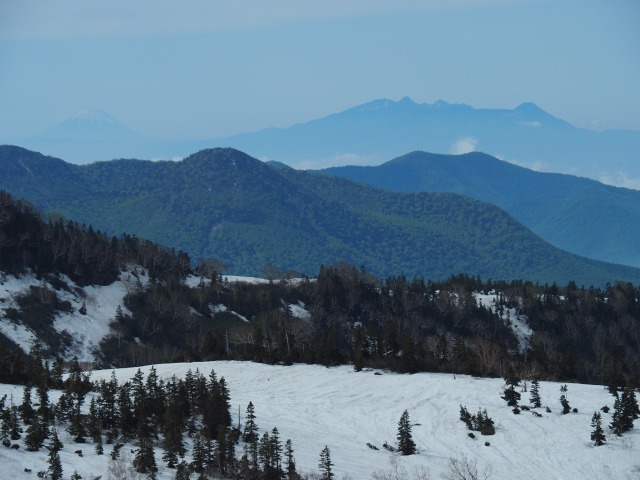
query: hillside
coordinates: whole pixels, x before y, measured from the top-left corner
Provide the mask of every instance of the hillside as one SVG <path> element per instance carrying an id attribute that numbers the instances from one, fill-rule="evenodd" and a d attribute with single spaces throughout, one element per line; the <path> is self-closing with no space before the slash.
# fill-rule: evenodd
<path id="1" fill-rule="evenodd" d="M 520 279 L 512 282 L 484 280 L 463 274 L 438 283 L 397 275 L 381 280 L 362 269 L 341 262 L 319 268 L 315 279 L 276 279 L 290 274 L 268 269 L 269 279 L 246 284 L 241 278 L 221 276 L 219 262 L 204 262 L 192 267 L 189 257 L 130 235 L 110 238 L 90 228 L 57 219 L 45 222 L 36 210 L 0 191 L 0 381 L 22 383 L 36 380 L 32 349 L 49 358 L 71 361 L 74 356 L 98 366 L 129 366 L 190 360 L 240 359 L 271 363 L 303 362 L 330 365 L 353 363 L 356 369 L 373 367 L 405 372 L 432 371 L 454 372 L 485 376 L 503 376 L 509 367 L 535 372 L 543 378 L 610 384 L 623 378 L 640 379 L 639 289 L 628 283 L 607 284 L 606 289 L 578 287 L 577 283 L 541 285 Z"/>
<path id="2" fill-rule="evenodd" d="M 497 205 L 549 243 L 565 250 L 594 259 L 640 267 L 640 244 L 636 241 L 640 234 L 640 191 L 613 187 L 589 179 L 566 175 L 537 172 L 520 167 L 479 152 L 457 155 L 442 155 L 423 152 L 413 152 L 377 166 L 348 166 L 323 169 L 322 172 L 356 181 L 376 187 L 401 192 L 454 192 Z"/>
<path id="3" fill-rule="evenodd" d="M 0 187 L 26 199 L 50 214 L 58 214 L 112 235 L 126 232 L 187 252 L 193 259 L 216 258 L 226 263 L 228 272 L 254 275 L 263 272 L 266 264 L 312 276 L 320 265 L 340 261 L 363 266 L 372 273 L 381 276 L 400 274 L 440 279 L 462 272 L 487 278 L 515 279 L 523 277 L 532 281 L 565 283 L 572 280 L 582 285 L 600 285 L 621 280 L 637 283 L 640 279 L 640 270 L 581 258 L 550 246 L 495 206 L 459 195 L 446 193 L 419 193 L 405 194 L 379 190 L 329 176 L 272 167 L 233 149 L 203 150 L 179 162 L 160 162 L 121 160 L 78 166 L 15 147 L 0 147 Z"/>
<path id="4" fill-rule="evenodd" d="M 478 379 L 462 375 L 438 374 L 398 375 L 383 371 L 354 372 L 351 367 L 273 366 L 244 362 L 208 362 L 156 366 L 158 378 L 168 383 L 173 376 L 183 380 L 189 370 L 208 376 L 211 371 L 225 380 L 230 394 L 229 403 L 233 426 L 237 425 L 239 412 L 244 426 L 246 406 L 252 401 L 260 437 L 277 426 L 282 440 L 291 439 L 298 473 L 318 472 L 319 454 L 326 444 L 330 450 L 336 479 L 372 479 L 374 472 L 391 471 L 391 459 L 409 476 L 392 478 L 413 478 L 414 468 L 421 467 L 429 472 L 427 479 L 438 479 L 450 471 L 449 460 L 467 458 L 478 465 L 480 472 L 489 469 L 488 480 L 513 479 L 514 473 L 533 480 L 624 479 L 638 478 L 639 445 L 637 428 L 620 437 L 611 434 L 605 426 L 606 444 L 596 448 L 590 440 L 592 414 L 605 405 L 611 406 L 613 397 L 602 387 L 568 384 L 567 395 L 578 413 L 560 414 L 560 383 L 541 382 L 540 391 L 543 404 L 539 418 L 526 411 L 516 416 L 500 397 L 504 383 L 502 379 Z M 60 454 L 65 479 L 76 470 L 85 480 L 112 471 L 111 445 L 104 444 L 104 455 L 95 455 L 93 443 L 77 444 L 65 428 L 59 426 L 58 433 L 64 444 Z M 1 447 L 6 479 L 29 478 L 47 467 L 47 451 L 29 452 Z M 496 424 L 496 435 L 468 437 L 469 432 L 459 418 L 460 404 L 474 412 L 484 408 Z M 408 411 L 412 424 L 412 434 L 418 454 L 407 456 L 394 455 L 381 447 L 384 442 L 395 445 L 399 419 L 404 410 Z M 158 480 L 174 479 L 176 470 L 166 468 L 160 441 L 155 441 L 155 454 Z M 0 396 L 12 393 L 15 400 L 22 397 L 23 387 L 0 385 Z M 120 384 L 135 377 L 136 368 L 114 371 Z M 110 382 L 112 370 L 90 372 L 90 380 Z M 136 440 L 122 448 L 122 458 L 132 459 L 138 447 Z M 192 461 L 193 441 L 187 437 L 185 459 Z M 50 391 L 50 400 L 57 403 L 60 392 Z M 604 425 L 610 423 L 612 413 L 602 413 Z M 242 439 L 236 448 L 238 456 L 242 455 L 244 443 Z M 523 391 L 521 404 L 528 404 L 529 393 Z M 88 411 L 88 402 L 96 394 L 90 393 L 85 400 L 84 411 Z M 545 413 L 544 405 L 551 407 L 551 413 Z M 30 468 L 33 473 L 26 475 L 24 468 Z M 147 376 L 150 368 L 143 368 L 143 374 Z"/>

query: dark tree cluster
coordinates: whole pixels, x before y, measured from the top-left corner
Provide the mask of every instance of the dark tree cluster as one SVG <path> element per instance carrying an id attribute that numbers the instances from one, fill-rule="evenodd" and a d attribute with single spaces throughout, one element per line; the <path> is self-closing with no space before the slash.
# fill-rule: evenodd
<path id="1" fill-rule="evenodd" d="M 460 405 L 460 420 L 464 422 L 470 431 L 477 431 L 484 435 L 495 435 L 495 428 L 493 420 L 488 415 L 486 409 L 482 411 L 479 410 L 477 414 L 473 415 L 470 414 L 465 406 Z"/>
<path id="2" fill-rule="evenodd" d="M 63 390 L 56 403 L 49 401 L 49 386 L 56 384 L 54 379 L 45 377 L 34 394 L 32 384 L 25 384 L 22 404 L 16 404 L 4 397 L 0 401 L 0 441 L 7 448 L 21 441 L 27 451 L 49 450 L 49 469 L 46 473 L 52 478 L 63 478 L 59 452 L 64 448 L 58 437 L 57 429 L 64 428 L 70 433 L 76 445 L 92 443 L 96 454 L 109 453 L 115 461 L 126 443 L 134 446 L 132 468 L 155 479 L 159 460 L 176 471 L 176 478 L 188 479 L 193 472 L 200 478 L 273 479 L 298 479 L 291 440 L 282 441 L 277 427 L 259 437 L 252 404 L 248 411 L 242 442 L 243 456 L 236 451 L 242 436 L 239 429 L 232 427 L 229 400 L 230 396 L 224 377 L 218 378 L 213 370 L 207 378 L 198 371 L 189 370 L 183 379 L 171 378 L 166 381 L 159 378 L 153 366 L 146 376 L 139 369 L 131 380 L 119 383 L 114 372 L 109 380 L 91 382 L 88 375 L 82 372 L 77 362 L 72 362 L 66 380 L 56 386 Z M 186 436 L 193 440 L 191 452 L 187 452 Z M 160 449 L 163 453 L 160 460 L 155 452 Z M 84 407 L 89 402 L 88 413 Z"/>

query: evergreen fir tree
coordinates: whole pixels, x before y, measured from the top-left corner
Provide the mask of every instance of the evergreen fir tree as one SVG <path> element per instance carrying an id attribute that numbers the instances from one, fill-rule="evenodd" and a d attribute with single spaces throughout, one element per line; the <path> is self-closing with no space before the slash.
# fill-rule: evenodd
<path id="1" fill-rule="evenodd" d="M 591 433 L 591 439 L 594 443 L 595 446 L 599 446 L 603 445 L 606 439 L 602 428 L 601 415 L 599 412 L 594 412 L 592 419 L 591 424 L 594 430 Z"/>
<path id="2" fill-rule="evenodd" d="M 49 382 L 52 388 L 59 389 L 63 388 L 63 362 L 60 358 L 56 358 L 53 362 L 49 377 Z"/>
<path id="3" fill-rule="evenodd" d="M 102 437 L 100 434 L 97 438 L 97 439 L 95 442 L 95 453 L 98 455 L 103 455 L 104 451 Z"/>
<path id="4" fill-rule="evenodd" d="M 245 425 L 242 437 L 244 442 L 250 443 L 256 441 L 258 438 L 257 432 L 259 429 L 255 422 L 255 410 L 253 405 L 251 401 L 250 401 L 247 407 L 246 412 L 246 416 Z"/>
<path id="5" fill-rule="evenodd" d="M 320 454 L 320 460 L 318 466 L 320 470 L 321 474 L 321 480 L 330 480 L 336 476 L 332 471 L 332 467 L 335 465 L 331 462 L 330 450 L 326 444 L 324 448 Z"/>
<path id="6" fill-rule="evenodd" d="M 25 444 L 27 451 L 38 451 L 43 445 L 47 435 L 43 433 L 43 429 L 45 432 L 47 427 L 42 425 L 38 416 L 35 416 L 31 424 L 27 429 L 25 439 Z"/>
<path id="7" fill-rule="evenodd" d="M 99 414 L 98 416 L 97 406 L 95 398 L 92 398 L 90 402 L 89 414 L 88 419 L 88 428 L 92 441 L 95 445 L 96 454 L 101 455 L 103 454 L 103 446 L 101 428 Z"/>
<path id="8" fill-rule="evenodd" d="M 479 411 L 475 417 L 476 429 L 483 435 L 495 435 L 495 428 L 493 420 L 489 417 L 486 409 L 482 411 Z"/>
<path id="9" fill-rule="evenodd" d="M 70 421 L 69 431 L 74 438 L 75 443 L 85 443 L 86 431 L 84 421 L 84 416 L 81 411 L 82 406 L 84 402 L 84 394 L 80 393 L 72 394 L 75 398 L 72 405 L 71 414 L 69 419 Z"/>
<path id="10" fill-rule="evenodd" d="M 472 416 L 464 406 L 460 405 L 460 420 L 464 422 L 469 430 L 473 430 L 474 426 L 472 422 Z"/>
<path id="11" fill-rule="evenodd" d="M 206 459 L 206 454 L 203 435 L 199 431 L 195 435 L 192 454 L 192 466 L 194 473 L 203 473 Z"/>
<path id="12" fill-rule="evenodd" d="M 294 451 L 293 449 L 291 440 L 287 439 L 285 443 L 285 458 L 286 466 L 287 480 L 296 480 L 298 477 L 296 470 L 295 460 L 293 455 Z"/>
<path id="13" fill-rule="evenodd" d="M 43 421 L 44 423 L 48 423 L 50 420 L 50 409 L 48 392 L 49 386 L 48 381 L 46 377 L 42 377 L 37 385 L 36 389 L 39 405 L 37 413 Z"/>
<path id="14" fill-rule="evenodd" d="M 627 419 L 629 430 L 633 428 L 633 420 L 638 419 L 640 412 L 634 388 L 627 386 L 623 391 L 621 401 L 625 418 Z"/>
<path id="15" fill-rule="evenodd" d="M 131 383 L 127 382 L 118 387 L 117 402 L 118 410 L 116 418 L 116 424 L 114 427 L 114 431 L 119 433 L 122 441 L 125 442 L 129 441 L 133 435 L 136 425 L 136 418 L 134 414 L 134 409 L 131 397 Z"/>
<path id="16" fill-rule="evenodd" d="M 270 474 L 270 471 L 272 464 L 271 445 L 269 433 L 265 431 L 263 435 L 258 443 L 258 456 L 259 462 L 262 467 L 263 475 L 266 479 Z"/>
<path id="17" fill-rule="evenodd" d="M 176 471 L 175 480 L 190 480 L 191 474 L 190 468 L 186 461 L 183 458 L 178 464 L 176 468 Z"/>
<path id="18" fill-rule="evenodd" d="M 521 397 L 521 394 L 515 388 L 520 384 L 520 379 L 512 372 L 505 377 L 506 387 L 504 390 L 504 394 L 501 398 L 506 401 L 508 406 L 513 407 L 517 407 Z"/>
<path id="19" fill-rule="evenodd" d="M 541 406 L 541 398 L 539 392 L 539 382 L 537 378 L 534 378 L 531 385 L 530 398 L 530 403 L 532 404 L 533 408 L 540 408 Z"/>
<path id="20" fill-rule="evenodd" d="M 30 425 L 36 411 L 33 409 L 31 395 L 32 387 L 30 383 L 26 383 L 24 387 L 23 392 L 23 399 L 22 404 L 20 407 L 20 415 L 24 425 Z"/>
<path id="21" fill-rule="evenodd" d="M 414 442 L 412 438 L 411 430 L 411 426 L 407 410 L 405 410 L 402 415 L 398 425 L 398 431 L 397 435 L 398 445 L 398 451 L 403 455 L 410 455 L 416 453 L 416 447 Z"/>
<path id="22" fill-rule="evenodd" d="M 9 429 L 9 435 L 11 440 L 17 440 L 21 438 L 20 427 L 18 416 L 18 410 L 16 406 L 12 403 L 8 410 L 10 410 L 8 422 Z"/>
<path id="23" fill-rule="evenodd" d="M 52 435 L 51 446 L 49 447 L 48 466 L 49 464 L 48 473 L 52 480 L 61 480 L 63 472 L 61 461 L 59 455 L 59 450 L 63 447 L 58 437 L 57 432 L 54 428 Z"/>
<path id="24" fill-rule="evenodd" d="M 149 473 L 151 478 L 155 478 L 155 472 L 157 472 L 157 466 L 154 454 L 153 443 L 149 426 L 146 420 L 146 414 L 144 404 L 139 406 L 138 434 L 139 446 L 133 461 L 134 468 L 140 473 Z"/>
<path id="25" fill-rule="evenodd" d="M 282 461 L 282 443 L 281 443 L 278 429 L 274 427 L 271 433 L 271 446 L 272 465 L 275 471 L 274 476 L 275 479 L 279 479 L 283 476 Z"/>
<path id="26" fill-rule="evenodd" d="M 353 361 L 354 369 L 357 373 L 363 369 L 363 347 L 365 339 L 364 329 L 360 323 L 354 328 L 353 335 Z"/>
<path id="27" fill-rule="evenodd" d="M 177 395 L 177 390 L 175 390 L 169 399 L 164 415 L 163 429 L 164 437 L 163 445 L 164 451 L 163 459 L 169 468 L 175 468 L 179 456 L 184 456 L 185 450 L 183 442 L 183 418 L 181 404 L 180 400 Z"/>

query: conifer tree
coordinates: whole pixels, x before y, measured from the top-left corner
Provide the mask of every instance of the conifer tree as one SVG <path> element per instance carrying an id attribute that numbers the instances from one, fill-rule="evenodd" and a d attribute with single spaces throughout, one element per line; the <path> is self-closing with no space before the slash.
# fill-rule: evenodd
<path id="1" fill-rule="evenodd" d="M 61 480 L 63 472 L 61 461 L 59 455 L 59 450 L 63 447 L 58 437 L 57 432 L 54 428 L 51 435 L 51 446 L 49 447 L 48 466 L 49 464 L 48 473 L 52 480 Z"/>
<path id="2" fill-rule="evenodd" d="M 17 406 L 13 405 L 13 401 L 9 409 L 10 412 L 8 416 L 8 428 L 11 441 L 12 440 L 17 440 L 21 438 L 20 429 L 20 423 L 19 423 Z"/>
<path id="3" fill-rule="evenodd" d="M 52 388 L 59 389 L 63 388 L 63 362 L 60 358 L 56 358 L 53 362 L 49 377 L 49 382 Z"/>
<path id="4" fill-rule="evenodd" d="M 562 414 L 568 414 L 571 410 L 571 408 L 569 403 L 565 395 L 563 393 L 560 398 L 560 402 L 562 406 Z"/>
<path id="5" fill-rule="evenodd" d="M 75 397 L 75 401 L 72 404 L 71 414 L 69 419 L 70 421 L 69 431 L 74 438 L 75 443 L 85 443 L 86 431 L 84 421 L 84 417 L 81 412 L 81 408 L 84 401 L 84 394 L 77 393 L 79 394 L 71 394 Z"/>
<path id="6" fill-rule="evenodd" d="M 92 442 L 96 445 L 96 453 L 100 455 L 103 453 L 102 442 L 102 438 L 100 420 L 98 413 L 96 401 L 95 397 L 93 397 L 90 402 L 88 421 L 88 426 L 89 434 L 91 437 Z"/>
<path id="7" fill-rule="evenodd" d="M 320 454 L 320 460 L 318 465 L 320 469 L 321 475 L 321 480 L 330 480 L 335 477 L 335 475 L 332 470 L 332 468 L 334 465 L 331 460 L 330 450 L 326 444 L 324 448 Z"/>
<path id="8" fill-rule="evenodd" d="M 530 402 L 534 408 L 541 408 L 541 398 L 539 392 L 539 382 L 537 378 L 533 378 L 531 385 L 530 398 Z"/>
<path id="9" fill-rule="evenodd" d="M 464 406 L 460 405 L 460 420 L 464 422 L 469 430 L 473 430 L 474 426 L 472 422 L 473 418 L 472 416 Z"/>
<path id="10" fill-rule="evenodd" d="M 624 413 L 624 415 L 627 419 L 629 430 L 633 428 L 633 420 L 638 419 L 640 412 L 634 388 L 627 386 L 623 391 L 621 400 Z"/>
<path id="11" fill-rule="evenodd" d="M 117 422 L 114 428 L 115 431 L 119 433 L 122 441 L 126 442 L 130 440 L 134 433 L 136 425 L 136 418 L 134 414 L 134 409 L 131 397 L 131 385 L 128 381 L 118 387 L 118 396 L 117 401 L 118 411 L 116 417 Z"/>
<path id="12" fill-rule="evenodd" d="M 594 412 L 591 423 L 593 430 L 591 433 L 591 439 L 594 443 L 595 446 L 599 446 L 603 445 L 606 439 L 602 428 L 601 415 L 599 412 Z"/>
<path id="13" fill-rule="evenodd" d="M 270 445 L 272 460 L 272 465 L 275 471 L 274 478 L 278 479 L 283 476 L 282 461 L 282 443 L 281 443 L 278 429 L 274 427 L 271 433 L 271 441 Z"/>
<path id="14" fill-rule="evenodd" d="M 254 406 L 251 401 L 250 401 L 247 407 L 246 412 L 246 416 L 245 425 L 242 437 L 244 442 L 250 443 L 256 441 L 258 437 L 257 433 L 256 433 L 259 429 L 255 422 L 255 411 Z"/>
<path id="15" fill-rule="evenodd" d="M 262 467 L 264 477 L 268 477 L 270 473 L 270 469 L 272 465 L 271 444 L 270 437 L 268 432 L 265 431 L 258 444 L 258 456 L 259 462 Z"/>
<path id="16" fill-rule="evenodd" d="M 144 404 L 139 407 L 138 433 L 139 447 L 133 460 L 133 464 L 137 472 L 142 473 L 149 473 L 151 478 L 155 478 L 155 474 L 157 471 L 157 466 L 154 454 L 153 443 L 149 426 L 146 420 L 146 414 Z"/>
<path id="17" fill-rule="evenodd" d="M 354 370 L 357 372 L 361 371 L 363 367 L 363 348 L 365 337 L 364 333 L 364 329 L 360 323 L 354 328 L 353 337 L 353 360 Z"/>
<path id="18" fill-rule="evenodd" d="M 190 470 L 189 466 L 186 461 L 182 458 L 181 462 L 177 464 L 176 471 L 175 480 L 190 480 Z"/>
<path id="19" fill-rule="evenodd" d="M 49 386 L 47 378 L 43 376 L 38 383 L 36 389 L 39 405 L 37 411 L 37 413 L 43 421 L 44 423 L 48 423 L 50 420 L 50 409 L 48 392 Z"/>
<path id="20" fill-rule="evenodd" d="M 397 435 L 398 445 L 398 451 L 403 455 L 410 455 L 416 453 L 416 447 L 414 442 L 412 438 L 411 430 L 411 426 L 407 410 L 405 410 L 402 415 L 398 425 L 398 431 Z"/>
<path id="21" fill-rule="evenodd" d="M 517 407 L 521 397 L 521 393 L 514 389 L 520 384 L 520 379 L 512 372 L 505 377 L 506 386 L 502 399 L 506 401 L 508 406 L 513 407 Z"/>
<path id="22" fill-rule="evenodd" d="M 27 429 L 25 439 L 25 444 L 27 451 L 38 451 L 43 445 L 46 438 L 46 426 L 43 426 L 38 416 L 34 416 L 33 420 L 31 424 Z"/>
<path id="23" fill-rule="evenodd" d="M 287 474 L 287 480 L 296 480 L 298 476 L 296 470 L 295 460 L 293 455 L 294 451 L 293 449 L 291 440 L 287 439 L 285 443 L 285 458 Z"/>
<path id="24" fill-rule="evenodd" d="M 20 414 L 23 424 L 27 425 L 31 424 L 32 419 L 33 419 L 35 412 L 33 408 L 32 403 L 31 395 L 32 387 L 30 383 L 26 383 L 24 387 L 23 392 L 23 399 L 22 404 L 20 407 Z"/>
<path id="25" fill-rule="evenodd" d="M 177 390 L 174 390 L 170 396 L 164 415 L 163 429 L 164 437 L 163 445 L 164 451 L 163 459 L 169 468 L 175 468 L 179 456 L 184 456 L 185 450 L 183 442 L 183 417 L 180 399 L 177 395 Z"/>
<path id="26" fill-rule="evenodd" d="M 199 431 L 195 435 L 193 448 L 192 455 L 192 468 L 194 472 L 199 474 L 203 472 L 205 464 L 206 458 L 206 454 L 203 435 Z"/>

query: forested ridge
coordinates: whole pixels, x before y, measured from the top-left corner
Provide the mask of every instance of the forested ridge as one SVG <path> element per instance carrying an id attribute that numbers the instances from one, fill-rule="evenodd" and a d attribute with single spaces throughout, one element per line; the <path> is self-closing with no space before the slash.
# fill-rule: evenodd
<path id="1" fill-rule="evenodd" d="M 565 285 L 533 283 L 525 279 L 506 282 L 462 274 L 440 282 L 417 277 L 391 276 L 382 279 L 344 262 L 320 267 L 315 279 L 287 280 L 291 274 L 268 264 L 264 272 L 271 281 L 260 284 L 229 282 L 222 277 L 224 263 L 211 261 L 192 264 L 189 256 L 128 235 L 110 238 L 91 228 L 58 219 L 46 221 L 32 207 L 4 193 L 0 195 L 0 268 L 5 274 L 20 275 L 29 270 L 42 278 L 43 283 L 16 299 L 20 308 L 2 309 L 5 320 L 27 325 L 40 334 L 43 350 L 50 358 L 59 355 L 55 343 L 47 344 L 56 314 L 74 309 L 66 302 L 58 301 L 60 289 L 70 288 L 58 274 L 63 273 L 79 285 L 112 283 L 128 264 L 144 267 L 111 322 L 111 331 L 93 357 L 96 367 L 119 367 L 189 360 L 240 359 L 271 363 L 307 362 L 328 365 L 351 363 L 358 369 L 369 367 L 388 368 L 400 372 L 443 371 L 500 377 L 512 369 L 542 378 L 593 383 L 621 382 L 638 377 L 640 342 L 638 287 L 621 281 L 601 288 L 579 286 L 573 281 Z M 29 369 L 23 354 L 5 338 L 0 373 L 3 381 L 23 381 Z M 525 343 L 514 332 L 512 320 L 522 317 L 533 331 Z M 478 302 L 478 294 L 490 295 L 492 304 Z M 185 278 L 196 275 L 200 280 L 190 287 Z"/>
<path id="2" fill-rule="evenodd" d="M 349 179 L 379 188 L 402 192 L 454 192 L 497 205 L 551 244 L 586 257 L 629 265 L 640 265 L 640 248 L 636 240 L 640 232 L 640 194 L 637 190 L 615 187 L 589 179 L 568 175 L 535 171 L 524 168 L 480 152 L 474 152 L 461 155 L 445 155 L 416 151 L 391 160 L 378 166 L 348 166 L 327 168 L 320 172 Z"/>
<path id="3" fill-rule="evenodd" d="M 573 280 L 579 284 L 601 286 L 619 280 L 640 282 L 640 270 L 581 258 L 550 246 L 495 206 L 451 193 L 394 193 L 319 174 L 272 167 L 233 149 L 215 149 L 198 152 L 179 162 L 154 162 L 134 160 L 117 160 L 79 166 L 14 147 L 0 147 L 0 186 L 19 198 L 24 198 L 46 212 L 89 225 L 111 236 L 119 236 L 124 232 L 184 251 L 194 260 L 220 258 L 236 274 L 259 275 L 266 263 L 314 276 L 320 266 L 342 261 L 365 268 L 379 277 L 402 274 L 440 280 L 461 273 L 488 278 L 516 279 L 525 278 L 535 282 L 564 283 Z"/>

